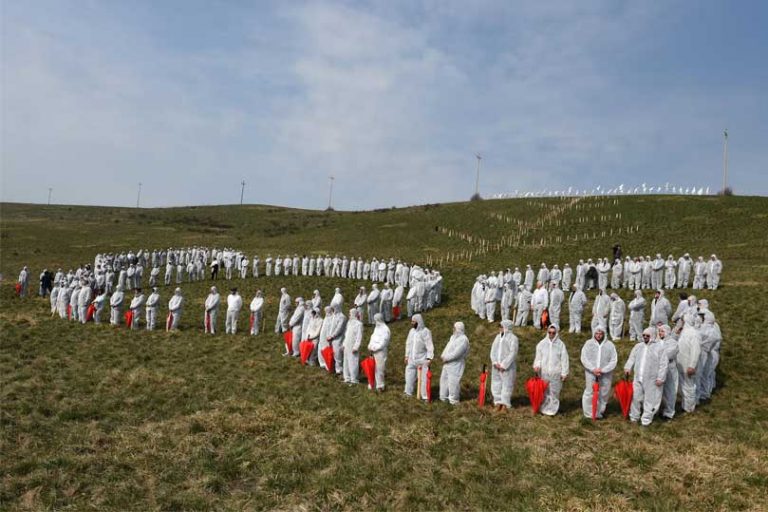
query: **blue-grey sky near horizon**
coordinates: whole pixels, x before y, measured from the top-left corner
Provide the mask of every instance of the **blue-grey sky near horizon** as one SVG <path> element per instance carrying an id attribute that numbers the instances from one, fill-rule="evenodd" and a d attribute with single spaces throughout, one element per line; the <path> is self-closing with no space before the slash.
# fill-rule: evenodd
<path id="1" fill-rule="evenodd" d="M 55 203 L 135 206 L 138 181 L 142 183 L 142 207 L 238 203 L 241 179 L 246 181 L 245 202 L 323 209 L 328 201 L 328 175 L 335 175 L 334 206 L 340 209 L 363 209 L 468 199 L 474 189 L 476 152 L 483 154 L 480 191 L 484 195 L 543 189 L 671 183 L 719 188 L 722 180 L 723 128 L 729 128 L 729 180 L 737 193 L 768 196 L 768 1 L 709 1 L 622 2 L 613 0 L 497 1 L 380 0 L 363 2 L 34 0 L 2 3 L 2 201 L 45 202 L 51 186 Z"/>

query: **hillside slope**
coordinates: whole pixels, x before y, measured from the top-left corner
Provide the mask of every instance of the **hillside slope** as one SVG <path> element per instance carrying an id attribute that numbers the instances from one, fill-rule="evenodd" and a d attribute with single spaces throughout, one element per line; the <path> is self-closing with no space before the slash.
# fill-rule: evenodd
<path id="1" fill-rule="evenodd" d="M 6 204 L 0 205 L 0 270 L 5 278 L 0 292 L 2 468 L 2 508 L 153 509 L 260 508 L 349 509 L 389 508 L 704 509 L 766 509 L 768 400 L 765 391 L 768 362 L 767 333 L 768 198 L 644 196 L 617 198 L 504 200 L 435 205 L 356 213 L 307 211 L 261 206 L 229 206 L 139 210 L 133 209 Z M 462 385 L 463 403 L 454 408 L 438 403 L 427 405 L 402 397 L 404 344 L 408 323 L 393 323 L 387 392 L 376 396 L 360 386 L 349 388 L 327 375 L 280 356 L 280 339 L 271 333 L 279 288 L 286 285 L 294 297 L 319 289 L 326 301 L 340 284 L 349 303 L 359 282 L 299 277 L 234 280 L 248 299 L 259 286 L 267 292 L 266 335 L 205 338 L 201 331 L 202 304 L 209 282 L 182 285 L 189 302 L 179 334 L 150 333 L 50 320 L 45 300 L 13 298 L 11 284 L 23 264 L 31 267 L 34 285 L 42 267 L 67 269 L 91 261 L 97 252 L 197 244 L 242 249 L 250 255 L 324 253 L 401 258 L 439 268 L 445 277 L 444 305 L 426 315 L 438 353 L 448 340 L 454 320 L 465 321 L 472 347 Z M 606 256 L 617 241 L 627 254 L 718 255 L 724 264 L 721 290 L 702 292 L 716 314 L 725 337 L 715 397 L 693 414 L 643 429 L 621 420 L 615 400 L 609 406 L 609 418 L 596 424 L 581 419 L 580 400 L 585 380 L 577 357 L 586 336 L 563 335 L 571 356 L 572 374 L 564 386 L 562 414 L 554 418 L 532 417 L 523 390 L 541 331 L 519 328 L 520 351 L 513 409 L 503 415 L 476 409 L 477 379 L 497 328 L 471 316 L 468 293 L 476 275 L 516 266 L 563 263 Z M 619 342 L 621 364 L 632 345 Z M 435 363 L 435 394 L 441 365 Z"/>

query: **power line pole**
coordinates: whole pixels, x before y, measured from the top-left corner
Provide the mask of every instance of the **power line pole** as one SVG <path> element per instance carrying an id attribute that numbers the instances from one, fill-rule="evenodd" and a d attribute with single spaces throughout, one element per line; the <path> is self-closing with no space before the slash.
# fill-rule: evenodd
<path id="1" fill-rule="evenodd" d="M 724 140 L 723 163 L 723 183 L 722 192 L 724 195 L 727 187 L 728 163 L 728 133 L 727 128 L 724 131 Z"/>
<path id="2" fill-rule="evenodd" d="M 47 203 L 49 207 L 51 203 L 52 189 L 50 186 L 48 189 L 48 201 Z"/>
<path id="3" fill-rule="evenodd" d="M 140 181 L 138 184 L 138 191 L 137 195 L 136 208 L 138 209 L 140 206 L 140 201 L 142 184 Z"/>
<path id="4" fill-rule="evenodd" d="M 245 180 L 242 180 L 241 183 L 241 194 L 240 203 L 241 207 L 243 205 L 243 201 L 244 189 L 246 183 Z"/>
<path id="5" fill-rule="evenodd" d="M 332 206 L 333 188 L 335 177 L 331 175 L 330 177 L 329 175 L 329 197 L 328 206 L 327 210 L 333 210 Z"/>

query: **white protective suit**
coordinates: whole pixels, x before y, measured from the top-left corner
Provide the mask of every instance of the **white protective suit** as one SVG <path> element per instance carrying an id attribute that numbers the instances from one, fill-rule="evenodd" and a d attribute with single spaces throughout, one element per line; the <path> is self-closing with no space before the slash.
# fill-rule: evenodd
<path id="1" fill-rule="evenodd" d="M 618 361 L 618 355 L 614 344 L 607 337 L 604 326 L 598 326 L 595 330 L 593 337 L 585 342 L 581 352 L 581 362 L 585 371 L 585 387 L 582 397 L 582 405 L 584 417 L 592 418 L 593 383 L 598 380 L 599 386 L 599 392 L 597 414 L 597 419 L 602 419 L 611 393 L 612 375 Z"/>
<path id="2" fill-rule="evenodd" d="M 650 327 L 655 327 L 660 323 L 665 325 L 669 325 L 669 318 L 672 312 L 671 304 L 664 294 L 664 290 L 658 290 L 657 292 L 658 296 L 653 299 L 651 306 L 651 312 Z"/>
<path id="3" fill-rule="evenodd" d="M 678 340 L 672 335 L 668 326 L 660 326 L 657 331 L 657 341 L 663 345 L 667 361 L 666 378 L 664 382 L 662 393 L 663 404 L 661 413 L 664 418 L 671 419 L 675 416 L 675 407 L 678 389 L 679 376 L 677 368 Z"/>
<path id="4" fill-rule="evenodd" d="M 564 302 L 564 294 L 557 284 L 553 282 L 549 297 L 549 304 L 548 308 L 549 316 L 549 321 L 551 325 L 555 325 L 560 330 L 560 319 L 562 307 L 562 303 Z"/>
<path id="5" fill-rule="evenodd" d="M 609 330 L 612 341 L 616 341 L 622 339 L 626 306 L 624 302 L 616 293 L 611 293 L 610 298 L 611 302 L 610 306 L 609 321 Z"/>
<path id="6" fill-rule="evenodd" d="M 295 298 L 295 308 L 288 322 L 288 326 L 292 332 L 292 353 L 290 354 L 286 351 L 285 355 L 291 355 L 294 357 L 299 357 L 300 353 L 299 346 L 301 339 L 303 319 L 305 311 L 304 304 L 304 300 L 300 297 Z"/>
<path id="7" fill-rule="evenodd" d="M 406 395 L 411 396 L 415 393 L 419 370 L 420 368 L 423 376 L 428 369 L 430 364 L 434 356 L 434 349 L 431 331 L 425 327 L 424 321 L 421 314 L 415 314 L 411 319 L 412 327 L 407 336 L 405 351 L 405 387 L 404 391 Z M 421 378 L 422 387 L 420 391 L 421 397 L 426 400 L 427 396 L 426 389 L 426 378 Z"/>
<path id="8" fill-rule="evenodd" d="M 388 347 L 390 342 L 391 334 L 389 327 L 383 322 L 383 316 L 379 314 L 375 318 L 375 327 L 368 344 L 368 349 L 376 361 L 375 378 L 376 389 L 382 392 L 385 388 L 386 366 Z"/>
<path id="9" fill-rule="evenodd" d="M 237 330 L 237 324 L 240 312 L 242 308 L 243 302 L 242 298 L 235 289 L 227 298 L 227 308 L 225 328 L 225 332 L 229 334 L 236 334 Z"/>
<path id="10" fill-rule="evenodd" d="M 133 331 L 139 328 L 139 320 L 141 315 L 141 311 L 145 304 L 145 297 L 141 292 L 137 290 L 136 294 L 132 299 L 130 304 L 130 308 L 132 313 L 132 322 L 130 327 Z M 82 290 L 81 293 L 82 296 Z"/>
<path id="11" fill-rule="evenodd" d="M 257 290 L 256 294 L 250 304 L 250 335 L 259 335 L 263 316 L 264 299 L 261 290 Z"/>
<path id="12" fill-rule="evenodd" d="M 573 286 L 574 290 L 570 297 L 569 306 L 569 333 L 581 333 L 581 322 L 584 309 L 587 303 L 587 298 L 583 291 L 576 285 Z"/>
<path id="13" fill-rule="evenodd" d="M 550 326 L 546 337 L 538 343 L 533 367 L 536 372 L 540 374 L 541 378 L 547 381 L 548 385 L 545 391 L 545 397 L 541 407 L 542 414 L 553 416 L 557 414 L 560 403 L 559 399 L 563 381 L 567 378 L 569 371 L 569 357 L 565 345 L 559 337 L 556 327 Z"/>
<path id="14" fill-rule="evenodd" d="M 635 298 L 630 302 L 628 307 L 630 312 L 629 319 L 629 337 L 630 341 L 640 341 L 643 328 L 645 308 L 646 302 L 642 295 L 642 290 L 635 290 Z"/>
<path id="15" fill-rule="evenodd" d="M 533 318 L 533 324 L 534 328 L 541 329 L 541 317 L 544 309 L 548 307 L 549 299 L 549 294 L 541 281 L 538 281 L 536 290 L 532 293 L 531 307 Z"/>
<path id="16" fill-rule="evenodd" d="M 281 297 L 280 297 L 278 313 L 275 326 L 275 333 L 279 334 L 288 331 L 288 323 L 290 310 L 291 298 L 288 294 L 286 288 L 281 288 Z"/>
<path id="17" fill-rule="evenodd" d="M 465 364 L 466 358 L 469 352 L 469 341 L 465 333 L 465 325 L 461 322 L 454 323 L 454 331 L 443 351 L 441 355 L 441 359 L 443 364 L 441 372 L 439 396 L 441 401 L 447 401 L 453 405 L 459 404 L 460 398 L 461 379 L 465 369 Z"/>
<path id="18" fill-rule="evenodd" d="M 166 323 L 166 331 L 174 330 L 178 330 L 178 328 L 183 310 L 183 304 L 184 300 L 180 288 L 176 288 L 173 295 L 169 301 L 168 305 L 169 313 Z"/>
<path id="19" fill-rule="evenodd" d="M 359 363 L 359 351 L 363 336 L 363 325 L 358 316 L 358 312 L 356 308 L 352 308 L 349 312 L 349 318 L 347 322 L 343 342 L 344 357 L 343 364 L 343 372 L 344 382 L 352 384 L 358 383 Z"/>
<path id="20" fill-rule="evenodd" d="M 110 306 L 111 310 L 110 323 L 113 325 L 119 325 L 122 305 L 124 301 L 125 296 L 122 285 L 121 287 L 119 284 L 116 290 L 110 298 Z"/>
<path id="21" fill-rule="evenodd" d="M 160 298 L 157 287 L 154 287 L 145 304 L 145 310 L 146 330 L 151 331 L 155 329 Z"/>
<path id="22" fill-rule="evenodd" d="M 654 329 L 648 328 L 643 331 L 642 337 L 644 341 L 638 343 L 634 346 L 624 367 L 625 375 L 634 372 L 632 405 L 630 411 L 630 421 L 635 422 L 640 421 L 643 426 L 649 426 L 660 408 L 664 383 L 667 374 L 668 360 L 663 344 L 653 339 L 654 335 Z"/>
<path id="23" fill-rule="evenodd" d="M 511 407 L 511 399 L 514 389 L 516 377 L 516 368 L 519 341 L 512 331 L 512 322 L 502 320 L 500 333 L 496 335 L 490 351 L 491 369 L 491 391 L 495 406 Z"/>
<path id="24" fill-rule="evenodd" d="M 690 314 L 685 317 L 682 331 L 678 339 L 678 347 L 677 364 L 679 376 L 679 390 L 682 396 L 682 407 L 684 411 L 690 413 L 695 411 L 697 395 L 697 388 L 696 390 L 698 368 L 701 352 L 701 337 L 694 325 L 694 316 Z"/>
<path id="25" fill-rule="evenodd" d="M 327 340 L 333 348 L 335 363 L 335 372 L 338 376 L 343 374 L 343 361 L 344 355 L 343 340 L 347 319 L 343 314 L 339 306 L 336 307 L 332 306 L 334 312 L 332 316 L 327 336 Z"/>
<path id="26" fill-rule="evenodd" d="M 594 302 L 592 311 L 593 315 L 591 323 L 592 333 L 599 324 L 604 326 L 608 324 L 608 317 L 610 313 L 610 308 L 611 302 L 609 297 L 604 291 L 600 290 L 597 295 Z"/>
<path id="27" fill-rule="evenodd" d="M 210 292 L 205 301 L 204 306 L 204 332 L 206 333 L 215 334 L 216 330 L 218 311 L 220 303 L 220 295 L 215 287 L 211 287 Z"/>

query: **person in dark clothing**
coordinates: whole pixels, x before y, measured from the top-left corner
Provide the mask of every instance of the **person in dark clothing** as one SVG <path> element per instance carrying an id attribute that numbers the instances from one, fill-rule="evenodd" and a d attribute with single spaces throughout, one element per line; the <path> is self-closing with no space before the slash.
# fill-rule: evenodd
<path id="1" fill-rule="evenodd" d="M 622 256 L 622 251 L 620 243 L 613 246 L 613 260 L 611 261 L 621 260 Z"/>
<path id="2" fill-rule="evenodd" d="M 45 298 L 52 289 L 53 274 L 45 268 L 40 277 L 40 282 L 39 295 Z"/>

